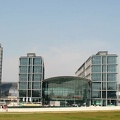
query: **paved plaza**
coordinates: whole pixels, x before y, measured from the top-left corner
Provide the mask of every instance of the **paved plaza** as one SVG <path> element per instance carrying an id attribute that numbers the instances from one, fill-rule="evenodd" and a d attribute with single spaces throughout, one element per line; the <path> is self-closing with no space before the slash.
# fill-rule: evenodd
<path id="1" fill-rule="evenodd" d="M 99 106 L 95 107 L 91 106 L 92 107 L 72 107 L 58 108 L 14 108 L 2 109 L 1 107 L 0 112 L 83 112 L 81 111 L 85 112 L 86 110 L 86 112 L 91 111 L 95 112 L 100 111 L 113 111 L 114 110 L 119 111 L 120 110 L 120 106 L 116 106 L 102 107 L 97 107 Z"/>

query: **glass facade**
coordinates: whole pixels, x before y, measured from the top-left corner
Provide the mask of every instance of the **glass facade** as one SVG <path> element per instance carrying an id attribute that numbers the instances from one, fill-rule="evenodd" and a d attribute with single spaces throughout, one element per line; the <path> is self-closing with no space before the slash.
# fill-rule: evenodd
<path id="1" fill-rule="evenodd" d="M 44 80 L 43 85 L 43 103 L 45 104 L 49 104 L 51 100 L 52 101 L 60 101 L 60 106 L 72 106 L 74 104 L 81 105 L 85 104 L 89 106 L 90 98 L 91 83 L 90 80 L 84 79 L 85 78 L 76 77 L 66 76 L 62 76 L 60 77 L 55 77 Z"/>
<path id="2" fill-rule="evenodd" d="M 98 105 L 104 105 L 102 106 L 111 105 L 117 105 L 117 94 L 116 96 L 117 88 L 117 56 L 115 55 L 109 56 L 111 55 L 95 55 L 91 57 L 92 61 L 91 67 L 92 71 L 91 77 L 92 81 L 92 94 L 91 92 L 92 103 L 90 104 L 95 105 L 95 104 Z"/>
<path id="3" fill-rule="evenodd" d="M 18 86 L 17 82 L 8 82 L 10 83 L 7 82 L 5 83 L 1 83 L 0 86 L 0 101 L 4 101 L 9 107 L 9 105 L 11 102 L 17 103 L 18 91 Z"/>
<path id="4" fill-rule="evenodd" d="M 117 73 L 118 75 L 117 68 L 118 64 L 117 63 L 117 55 L 115 54 L 108 54 L 108 52 L 106 51 L 101 51 L 96 54 L 97 55 L 92 55 L 89 59 L 90 62 L 91 60 L 89 67 L 87 63 L 87 60 L 76 72 L 76 74 L 80 77 L 88 78 L 86 77 L 89 76 L 92 81 L 91 99 L 91 105 L 101 105 L 99 106 L 117 105 L 117 94 L 116 96 L 117 90 Z M 88 67 L 91 69 L 88 72 L 87 70 Z M 83 75 L 85 76 L 81 76 L 81 74 Z"/>
<path id="5" fill-rule="evenodd" d="M 20 60 L 19 73 L 19 102 L 41 102 L 42 100 L 42 82 L 44 78 L 44 64 L 43 60 L 41 56 L 37 56 L 33 53 L 32 55 L 32 53 L 28 53 L 26 57 L 20 57 L 19 62 Z"/>

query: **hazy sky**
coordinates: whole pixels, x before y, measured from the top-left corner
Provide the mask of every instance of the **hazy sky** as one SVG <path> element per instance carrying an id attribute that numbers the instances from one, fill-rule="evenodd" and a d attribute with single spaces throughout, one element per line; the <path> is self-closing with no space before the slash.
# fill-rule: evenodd
<path id="1" fill-rule="evenodd" d="M 95 54 L 99 51 L 107 51 L 110 53 L 120 55 L 120 0 L 0 0 L 0 42 L 4 50 L 3 61 L 3 72 L 2 81 L 18 81 L 19 61 L 19 57 L 25 55 L 30 52 L 35 52 L 37 56 L 41 56 L 44 58 L 45 66 L 45 78 L 61 75 L 75 75 L 75 72 L 89 56 Z"/>

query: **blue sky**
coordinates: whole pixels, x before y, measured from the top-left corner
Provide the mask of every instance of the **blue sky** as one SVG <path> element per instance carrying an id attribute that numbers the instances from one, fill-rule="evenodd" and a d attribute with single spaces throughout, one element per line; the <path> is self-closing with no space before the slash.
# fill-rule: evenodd
<path id="1" fill-rule="evenodd" d="M 74 75 L 75 72 L 89 56 L 95 54 L 99 51 L 105 50 L 110 53 L 119 55 L 120 53 L 120 6 L 120 1 L 118 0 L 58 0 L 0 0 L 0 42 L 4 50 L 3 65 L 3 81 L 18 81 L 18 73 L 19 57 L 25 55 L 29 52 L 34 52 L 38 55 L 44 57 L 45 67 L 45 78 L 61 75 Z"/>

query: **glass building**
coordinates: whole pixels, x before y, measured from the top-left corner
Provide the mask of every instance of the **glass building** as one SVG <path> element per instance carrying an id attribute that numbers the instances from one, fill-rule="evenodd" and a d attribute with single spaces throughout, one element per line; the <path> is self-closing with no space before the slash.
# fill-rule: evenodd
<path id="1" fill-rule="evenodd" d="M 78 106 L 85 105 L 89 106 L 90 104 L 90 95 L 91 85 L 91 81 L 87 79 L 74 76 L 61 76 L 57 77 L 54 77 L 46 79 L 43 82 L 43 104 L 46 105 L 51 105 L 51 103 L 54 103 L 54 106 L 56 101 L 58 105 L 59 106 L 71 106 L 76 105 Z"/>
<path id="2" fill-rule="evenodd" d="M 1 85 L 2 77 L 2 66 L 3 54 L 3 48 L 1 47 L 1 43 L 0 46 L 0 83 Z"/>
<path id="3" fill-rule="evenodd" d="M 35 53 L 28 53 L 27 56 L 23 56 L 19 58 L 20 65 L 19 66 L 19 82 L 18 86 L 19 96 L 18 94 L 19 98 L 19 103 L 23 102 L 28 103 L 30 102 L 31 103 L 41 102 L 42 96 L 42 82 L 44 78 L 44 62 L 42 57 L 40 56 L 36 56 Z"/>
<path id="4" fill-rule="evenodd" d="M 1 83 L 0 86 L 0 101 L 3 101 L 7 103 L 8 104 L 12 101 L 17 102 L 18 89 L 17 88 L 17 82 L 12 82 L 8 83 Z"/>
<path id="5" fill-rule="evenodd" d="M 92 81 L 91 99 L 91 104 L 94 105 L 101 105 L 105 106 L 112 105 L 117 105 L 117 73 L 118 75 L 117 68 L 118 64 L 117 63 L 117 55 L 115 54 L 108 54 L 108 52 L 106 51 L 101 51 L 94 55 L 93 55 L 87 59 L 87 61 L 77 70 L 75 74 L 78 76 L 83 77 L 89 79 L 93 80 Z"/>

